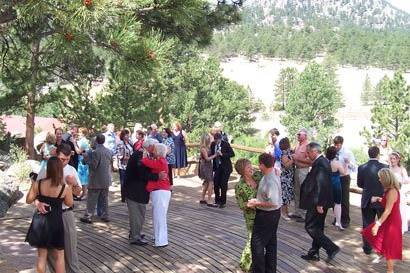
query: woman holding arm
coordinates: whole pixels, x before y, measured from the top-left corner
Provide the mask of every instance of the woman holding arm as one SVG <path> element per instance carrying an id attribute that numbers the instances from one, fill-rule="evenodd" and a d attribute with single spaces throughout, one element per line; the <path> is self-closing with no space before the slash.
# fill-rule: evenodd
<path id="1" fill-rule="evenodd" d="M 66 186 L 63 180 L 63 167 L 61 161 L 56 157 L 50 157 L 47 163 L 46 178 L 42 179 L 37 182 L 33 182 L 26 199 L 26 203 L 31 204 L 37 199 L 39 201 L 47 204 L 48 212 L 44 215 L 47 219 L 47 227 L 42 230 L 34 230 L 35 226 L 31 225 L 27 234 L 26 240 L 31 246 L 36 247 L 38 251 L 37 268 L 37 272 L 42 273 L 46 272 L 47 255 L 48 251 L 52 251 L 55 258 L 55 273 L 61 273 L 65 272 L 64 252 L 64 229 L 62 215 L 62 203 L 70 207 L 73 206 L 73 196 L 70 186 Z M 42 240 L 37 240 L 33 243 L 33 234 L 37 233 L 46 232 L 41 236 Z"/>
<path id="2" fill-rule="evenodd" d="M 384 211 L 379 220 L 365 228 L 362 232 L 363 236 L 378 254 L 385 257 L 387 265 L 387 273 L 393 273 L 394 265 L 394 260 L 402 260 L 402 238 L 400 208 L 400 193 L 399 195 L 400 186 L 395 176 L 391 170 L 387 168 L 383 168 L 378 173 L 379 179 L 385 191 L 383 197 L 372 197 L 371 202 L 380 202 L 384 208 Z"/>
<path id="3" fill-rule="evenodd" d="M 335 224 L 336 228 L 341 231 L 345 229 L 342 227 L 341 218 L 341 214 L 342 210 L 341 205 L 342 198 L 341 177 L 348 174 L 347 164 L 341 164 L 337 159 L 337 150 L 335 146 L 330 146 L 326 152 L 326 157 L 329 161 L 331 166 L 332 173 L 331 178 L 333 192 L 334 204 L 335 202 L 334 208 L 335 220 L 336 218 Z"/>
<path id="4" fill-rule="evenodd" d="M 212 203 L 211 199 L 213 191 L 213 171 L 212 160 L 219 155 L 211 155 L 210 145 L 211 143 L 211 139 L 210 134 L 206 133 L 201 136 L 200 150 L 199 171 L 198 176 L 203 180 L 201 197 L 200 204 L 205 204 L 211 207 L 217 207 Z M 208 202 L 204 200 L 207 193 L 208 198 Z"/>
<path id="5" fill-rule="evenodd" d="M 248 234 L 248 238 L 244 249 L 241 256 L 240 263 L 240 268 L 245 272 L 250 272 L 252 259 L 251 254 L 251 238 L 255 216 L 256 213 L 254 208 L 246 207 L 249 200 L 256 198 L 258 184 L 262 177 L 262 173 L 258 171 L 254 173 L 251 162 L 247 159 L 237 159 L 237 161 L 235 164 L 235 169 L 241 177 L 239 181 L 235 187 L 235 196 L 238 204 L 243 213 L 245 220 L 247 230 Z"/>

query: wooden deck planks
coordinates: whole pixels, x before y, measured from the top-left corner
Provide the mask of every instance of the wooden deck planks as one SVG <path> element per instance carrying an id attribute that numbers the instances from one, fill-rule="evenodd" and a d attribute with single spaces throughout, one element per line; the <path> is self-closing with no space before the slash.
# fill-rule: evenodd
<path id="1" fill-rule="evenodd" d="M 128 212 L 125 204 L 120 203 L 116 197 L 110 204 L 110 212 L 111 222 L 107 224 L 96 221 L 92 226 L 78 221 L 83 213 L 84 201 L 75 212 L 77 220 L 79 251 L 81 267 L 84 273 L 102 272 L 107 273 L 117 272 L 121 273 L 136 272 L 182 272 L 215 273 L 240 272 L 238 268 L 239 258 L 246 240 L 246 232 L 244 220 L 241 212 L 237 207 L 233 196 L 229 197 L 228 206 L 224 209 L 203 207 L 198 204 L 199 189 L 200 183 L 195 177 L 177 181 L 173 194 L 168 215 L 168 224 L 170 245 L 165 248 L 157 249 L 150 245 L 142 247 L 128 244 Z M 278 272 L 325 272 L 329 273 L 372 272 L 384 272 L 385 262 L 375 265 L 370 263 L 371 258 L 363 254 L 361 249 L 360 225 L 361 221 L 360 208 L 351 206 L 352 226 L 343 232 L 337 231 L 330 223 L 330 215 L 327 220 L 326 234 L 336 242 L 343 249 L 331 264 L 327 264 L 323 261 L 309 263 L 300 258 L 301 254 L 305 253 L 310 246 L 311 240 L 305 231 L 303 223 L 287 222 L 281 219 L 278 232 Z M 404 238 L 404 261 L 397 263 L 396 273 L 410 273 L 410 239 L 407 233 Z M 19 219 L 10 219 L 0 223 L 10 229 L 16 230 L 24 234 L 28 228 L 30 217 Z M 153 236 L 150 205 L 147 210 L 147 218 L 144 231 L 148 239 Z M 321 257 L 326 258 L 325 253 L 321 251 Z M 232 181 L 230 186 L 232 190 Z"/>

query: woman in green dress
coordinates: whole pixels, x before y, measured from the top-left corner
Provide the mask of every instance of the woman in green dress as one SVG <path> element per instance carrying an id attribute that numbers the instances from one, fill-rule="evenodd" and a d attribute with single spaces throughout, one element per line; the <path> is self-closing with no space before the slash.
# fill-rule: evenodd
<path id="1" fill-rule="evenodd" d="M 246 243 L 245 247 L 242 253 L 240 261 L 240 268 L 245 272 L 251 272 L 251 260 L 252 262 L 250 245 L 252 232 L 255 216 L 255 208 L 248 208 L 247 205 L 248 200 L 256 197 L 257 190 L 258 184 L 262 177 L 262 173 L 258 171 L 254 173 L 251 162 L 247 159 L 239 159 L 235 164 L 235 169 L 241 177 L 235 188 L 235 196 L 238 204 L 243 213 L 245 219 L 248 235 L 248 239 Z"/>

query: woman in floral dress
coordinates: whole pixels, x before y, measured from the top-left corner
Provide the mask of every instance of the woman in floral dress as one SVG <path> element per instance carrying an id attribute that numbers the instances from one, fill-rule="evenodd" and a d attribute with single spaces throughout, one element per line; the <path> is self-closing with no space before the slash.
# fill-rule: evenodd
<path id="1" fill-rule="evenodd" d="M 249 199 L 256 198 L 258 184 L 262 177 L 262 173 L 258 171 L 259 172 L 253 172 L 251 162 L 247 159 L 239 159 L 235 164 L 235 169 L 241 177 L 235 188 L 235 196 L 238 204 L 243 213 L 245 219 L 248 235 L 248 239 L 246 243 L 245 247 L 242 253 L 240 261 L 240 265 L 241 269 L 245 272 L 250 272 L 251 268 L 251 260 L 252 262 L 250 245 L 252 232 L 255 216 L 255 209 L 247 207 L 247 203 Z"/>
<path id="2" fill-rule="evenodd" d="M 285 137 L 280 140 L 279 145 L 281 152 L 281 156 L 280 160 L 281 164 L 281 173 L 280 180 L 281 178 L 282 199 L 283 203 L 281 208 L 282 212 L 281 215 L 284 220 L 289 221 L 290 219 L 288 213 L 288 206 L 293 199 L 294 201 L 294 195 L 293 182 L 294 178 L 295 166 L 292 156 L 289 139 Z"/>

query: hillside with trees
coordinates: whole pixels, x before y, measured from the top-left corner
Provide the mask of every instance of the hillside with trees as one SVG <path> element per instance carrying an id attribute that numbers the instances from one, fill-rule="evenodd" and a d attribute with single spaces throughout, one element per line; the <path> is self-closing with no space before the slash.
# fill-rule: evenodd
<path id="1" fill-rule="evenodd" d="M 395 69 L 402 68 L 407 69 L 410 65 L 410 32 L 408 27 L 410 20 L 410 15 L 396 10 L 383 1 L 374 1 L 376 5 L 368 6 L 369 1 L 355 1 L 351 0 L 337 1 L 266 1 L 247 1 L 241 13 L 242 19 L 241 23 L 216 34 L 212 45 L 209 49 L 210 53 L 223 57 L 235 55 L 244 55 L 249 56 L 260 55 L 285 59 L 310 60 L 319 55 L 328 54 L 336 58 L 338 64 L 348 64 L 361 67 L 366 66 L 374 66 Z"/>

